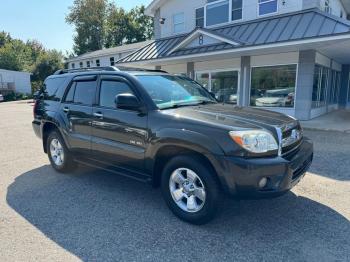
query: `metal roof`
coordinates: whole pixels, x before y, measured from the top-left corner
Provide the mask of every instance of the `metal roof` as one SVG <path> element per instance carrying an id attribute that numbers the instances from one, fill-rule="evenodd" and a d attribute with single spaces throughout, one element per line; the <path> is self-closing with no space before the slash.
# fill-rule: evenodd
<path id="1" fill-rule="evenodd" d="M 155 40 L 142 48 L 127 56 L 119 60 L 118 63 L 126 63 L 158 59 L 172 57 L 209 52 L 227 49 L 241 48 L 260 45 L 307 39 L 334 35 L 346 33 L 350 33 L 350 23 L 345 20 L 325 13 L 317 9 L 310 9 L 302 11 L 259 19 L 246 22 L 232 24 L 224 26 L 207 29 L 196 29 L 189 33 Z M 197 30 L 207 31 L 225 38 L 229 41 L 236 41 L 241 45 L 235 46 L 226 42 L 219 43 L 188 48 L 184 47 L 174 50 L 175 46 L 181 46 L 181 42 L 185 42 L 189 36 L 193 34 Z"/>

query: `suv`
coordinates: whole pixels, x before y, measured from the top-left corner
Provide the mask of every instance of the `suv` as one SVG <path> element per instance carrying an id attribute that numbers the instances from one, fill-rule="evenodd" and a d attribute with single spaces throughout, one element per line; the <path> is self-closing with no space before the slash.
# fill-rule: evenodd
<path id="1" fill-rule="evenodd" d="M 313 157 L 313 145 L 303 134 L 299 121 L 279 113 L 219 103 L 207 90 L 194 81 L 186 77 L 172 75 L 162 71 L 148 71 L 140 69 L 108 67 L 107 68 L 59 71 L 47 78 L 41 92 L 36 95 L 33 126 L 36 135 L 42 139 L 43 149 L 48 156 L 53 168 L 60 172 L 68 172 L 81 163 L 159 186 L 167 204 L 174 214 L 185 221 L 196 224 L 203 224 L 213 218 L 220 202 L 220 198 L 224 192 L 242 198 L 261 198 L 278 196 L 288 191 L 300 181 L 311 164 Z"/>

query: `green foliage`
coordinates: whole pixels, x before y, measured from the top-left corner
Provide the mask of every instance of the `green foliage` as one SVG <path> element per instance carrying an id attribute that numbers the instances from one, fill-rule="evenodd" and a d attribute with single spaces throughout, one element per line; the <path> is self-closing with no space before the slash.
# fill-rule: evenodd
<path id="1" fill-rule="evenodd" d="M 153 19 L 145 15 L 145 7 L 143 6 L 133 8 L 129 12 L 119 7 L 114 3 L 109 0 L 75 0 L 66 18 L 66 22 L 75 26 L 76 34 L 74 37 L 74 51 L 77 56 L 84 53 L 101 49 L 104 47 L 108 48 L 120 45 L 126 43 L 133 43 L 147 40 L 152 38 L 153 34 Z"/>
<path id="2" fill-rule="evenodd" d="M 11 38 L 9 34 L 4 32 L 0 32 L 0 68 L 3 69 L 18 71 L 26 71 L 32 73 L 32 87 L 34 91 L 39 89 L 46 77 L 50 75 L 57 70 L 63 68 L 63 54 L 55 50 L 48 50 L 43 47 L 42 44 L 36 41 L 27 41 L 26 43 L 20 40 Z M 11 99 L 11 94 L 8 98 Z"/>

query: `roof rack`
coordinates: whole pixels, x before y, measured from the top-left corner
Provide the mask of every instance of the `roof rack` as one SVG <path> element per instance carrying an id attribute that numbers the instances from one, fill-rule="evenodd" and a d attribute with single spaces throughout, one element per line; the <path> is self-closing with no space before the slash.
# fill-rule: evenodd
<path id="1" fill-rule="evenodd" d="M 155 69 L 156 70 L 151 69 L 137 68 L 121 66 L 107 66 L 103 67 L 91 67 L 87 68 L 67 69 L 63 69 L 57 70 L 54 74 L 54 75 L 58 75 L 70 73 L 84 72 L 93 71 L 135 71 L 154 72 L 158 72 L 167 73 L 167 72 L 163 70 L 159 70 Z"/>

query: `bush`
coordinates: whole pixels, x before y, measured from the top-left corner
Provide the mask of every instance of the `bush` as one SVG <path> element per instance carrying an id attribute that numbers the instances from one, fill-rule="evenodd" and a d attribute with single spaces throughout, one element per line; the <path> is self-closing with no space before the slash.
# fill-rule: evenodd
<path id="1" fill-rule="evenodd" d="M 4 100 L 7 101 L 12 101 L 23 100 L 30 99 L 34 96 L 30 95 L 28 95 L 20 93 L 10 92 L 12 93 L 7 93 L 9 94 L 4 95 Z"/>

